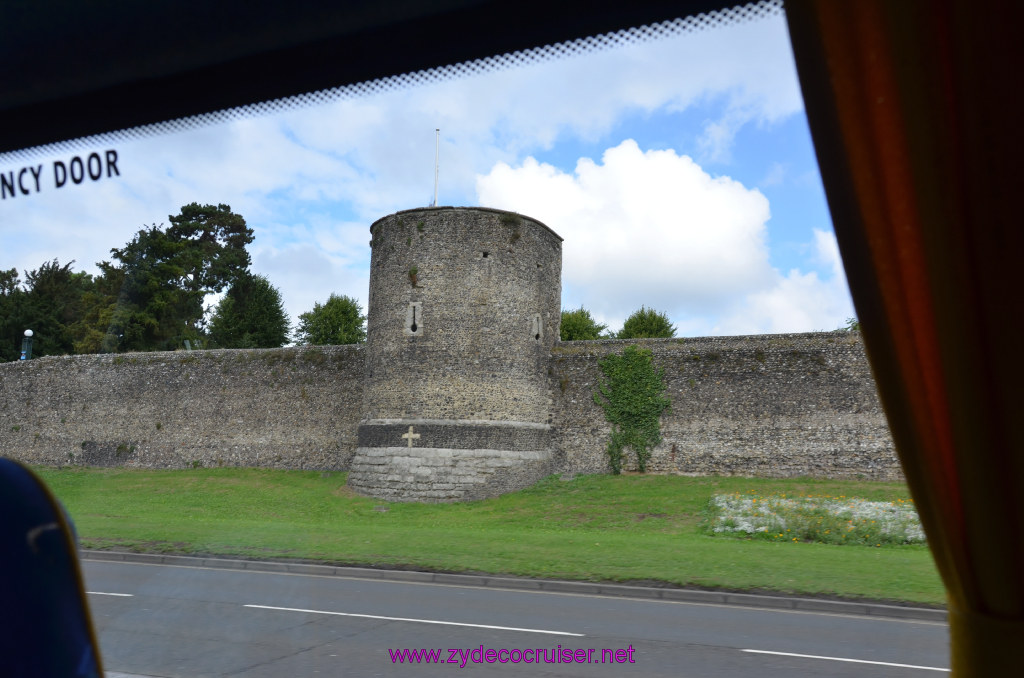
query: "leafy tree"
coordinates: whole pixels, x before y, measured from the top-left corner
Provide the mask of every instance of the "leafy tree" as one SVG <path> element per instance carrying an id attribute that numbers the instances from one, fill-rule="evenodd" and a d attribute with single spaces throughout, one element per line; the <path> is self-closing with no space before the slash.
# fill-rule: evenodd
<path id="1" fill-rule="evenodd" d="M 324 306 L 317 302 L 312 311 L 300 314 L 296 337 L 297 343 L 318 345 L 329 344 L 349 344 L 363 342 L 367 336 L 364 324 L 366 319 L 358 302 L 353 298 L 331 294 Z"/>
<path id="2" fill-rule="evenodd" d="M 16 268 L 6 270 L 0 270 L 0 296 L 7 296 L 19 289 L 20 281 L 18 272 Z"/>
<path id="3" fill-rule="evenodd" d="M 290 322 L 285 312 L 281 295 L 265 276 L 245 272 L 231 287 L 215 309 L 209 324 L 209 334 L 212 341 L 221 348 L 274 348 L 282 346 L 288 341 Z"/>
<path id="4" fill-rule="evenodd" d="M 80 320 L 84 312 L 83 296 L 95 286 L 92 276 L 83 272 L 74 272 L 70 269 L 74 261 L 62 266 L 55 259 L 26 274 L 25 317 L 26 327 L 33 329 L 33 356 L 70 354 L 74 352 L 72 327 Z"/>
<path id="5" fill-rule="evenodd" d="M 62 265 L 55 259 L 25 274 L 25 281 L 20 280 L 16 268 L 0 272 L 0 360 L 17 360 L 20 356 L 20 349 L 25 329 L 33 329 L 33 357 L 73 353 L 72 326 L 80 320 L 83 310 L 82 297 L 93 285 L 92 277 L 84 272 L 72 272 L 71 267 L 74 262 Z"/>
<path id="6" fill-rule="evenodd" d="M 222 291 L 247 271 L 250 260 L 245 246 L 253 241 L 253 231 L 247 227 L 244 218 L 232 212 L 227 205 L 200 205 L 193 203 L 183 207 L 179 215 L 170 217 L 171 225 L 165 229 L 155 226 L 140 231 L 124 248 L 111 250 L 112 258 L 118 263 L 102 262 L 98 264 L 103 272 L 105 297 L 93 311 L 94 320 L 101 324 L 82 334 L 80 345 L 97 345 L 99 351 L 135 351 L 167 350 L 179 347 L 185 339 L 198 340 L 203 331 L 203 299 L 208 294 Z M 100 332 L 104 335 L 97 343 L 96 334 Z"/>
<path id="7" fill-rule="evenodd" d="M 560 335 L 561 341 L 588 340 L 595 340 L 600 338 L 602 333 L 607 329 L 607 325 L 596 322 L 588 311 L 581 306 L 579 309 L 570 311 L 561 311 Z"/>
<path id="8" fill-rule="evenodd" d="M 20 278 L 16 267 L 8 270 L 0 270 L 0 361 L 11 361 L 20 358 L 20 348 L 24 330 L 27 329 L 23 315 L 25 291 L 20 288 Z"/>
<path id="9" fill-rule="evenodd" d="M 670 338 L 675 336 L 676 329 L 671 323 L 665 314 L 642 306 L 639 310 L 630 315 L 617 335 L 618 339 L 651 338 Z"/>
<path id="10" fill-rule="evenodd" d="M 0 270 L 0 295 L 5 296 L 12 293 L 19 288 L 20 281 L 17 269 L 13 268 L 8 270 Z"/>
<path id="11" fill-rule="evenodd" d="M 80 319 L 68 329 L 72 339 L 74 354 L 84 354 L 112 352 L 117 350 L 117 336 L 109 331 L 113 324 L 113 317 L 118 308 L 117 302 L 123 289 L 124 271 L 120 269 L 114 269 L 94 279 L 91 289 L 84 291 L 81 301 L 83 310 Z"/>
<path id="12" fill-rule="evenodd" d="M 192 203 L 182 207 L 180 215 L 169 217 L 171 224 L 167 232 L 168 236 L 179 248 L 176 258 L 183 270 L 182 287 L 191 292 L 206 293 L 223 290 L 248 269 L 251 259 L 245 247 L 253 241 L 253 230 L 247 227 L 244 217 L 232 212 L 229 205 L 221 204 L 217 206 Z"/>
<path id="13" fill-rule="evenodd" d="M 202 316 L 202 296 L 189 293 L 185 287 L 186 272 L 178 259 L 182 246 L 160 227 L 154 225 L 139 232 L 124 248 L 110 250 L 118 264 L 103 261 L 98 264 L 108 284 L 106 303 L 108 308 L 99 315 L 109 320 L 100 347 L 101 352 L 169 350 L 175 348 L 186 338 L 196 338 L 198 333 L 193 326 Z"/>
<path id="14" fill-rule="evenodd" d="M 850 332 L 856 331 L 860 331 L 860 325 L 859 321 L 856 317 L 852 317 L 847 319 L 845 326 L 838 329 L 844 330 Z"/>

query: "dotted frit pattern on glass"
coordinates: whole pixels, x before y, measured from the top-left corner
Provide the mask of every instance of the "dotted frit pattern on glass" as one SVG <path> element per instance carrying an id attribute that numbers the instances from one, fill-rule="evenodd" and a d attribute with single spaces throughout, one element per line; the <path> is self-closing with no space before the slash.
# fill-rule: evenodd
<path id="1" fill-rule="evenodd" d="M 336 101 L 354 99 L 471 76 L 530 65 L 535 63 L 574 57 L 590 53 L 763 18 L 783 12 L 783 0 L 761 0 L 724 9 L 539 47 L 408 73 L 296 95 L 198 115 L 179 118 L 0 154 L 0 164 L 46 154 L 53 154 L 185 131 L 195 128 L 284 112 L 295 109 L 328 104 Z"/>

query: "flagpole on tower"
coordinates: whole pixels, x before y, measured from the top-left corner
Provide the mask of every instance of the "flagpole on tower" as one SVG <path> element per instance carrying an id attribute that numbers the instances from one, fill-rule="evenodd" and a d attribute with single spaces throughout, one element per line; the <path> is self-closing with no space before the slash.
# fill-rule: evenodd
<path id="1" fill-rule="evenodd" d="M 435 128 L 435 188 L 434 193 L 433 206 L 436 207 L 438 203 L 438 162 L 439 140 L 439 128 Z"/>

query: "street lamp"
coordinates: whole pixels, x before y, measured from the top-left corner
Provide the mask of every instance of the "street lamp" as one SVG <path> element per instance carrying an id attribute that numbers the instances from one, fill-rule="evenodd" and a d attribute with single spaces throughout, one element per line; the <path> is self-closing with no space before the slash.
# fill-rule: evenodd
<path id="1" fill-rule="evenodd" d="M 20 360 L 24 360 L 31 359 L 32 341 L 33 332 L 30 328 L 24 331 L 24 338 L 22 344 L 21 355 Z"/>

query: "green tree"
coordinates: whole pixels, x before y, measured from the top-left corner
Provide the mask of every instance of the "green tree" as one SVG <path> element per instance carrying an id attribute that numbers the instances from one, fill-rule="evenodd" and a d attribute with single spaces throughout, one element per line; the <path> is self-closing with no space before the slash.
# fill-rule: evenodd
<path id="1" fill-rule="evenodd" d="M 116 268 L 94 279 L 91 289 L 86 290 L 82 297 L 82 313 L 80 319 L 68 329 L 73 343 L 73 351 L 77 354 L 87 354 L 117 351 L 117 337 L 109 330 L 113 325 L 113 317 L 117 309 L 117 302 L 122 289 L 125 276 L 123 270 Z"/>
<path id="2" fill-rule="evenodd" d="M 627 318 L 622 329 L 617 333 L 617 338 L 622 339 L 647 338 L 670 338 L 675 336 L 676 329 L 671 323 L 665 314 L 643 306 Z"/>
<path id="3" fill-rule="evenodd" d="M 253 274 L 246 272 L 236 280 L 214 311 L 209 324 L 209 336 L 215 345 L 222 348 L 274 348 L 282 346 L 288 341 L 290 322 L 285 312 L 281 295 L 265 276 Z"/>
<path id="4" fill-rule="evenodd" d="M 296 333 L 296 340 L 298 344 L 333 345 L 359 343 L 365 340 L 366 332 L 364 324 L 366 319 L 358 302 L 353 298 L 331 294 L 326 304 L 315 303 L 313 310 L 299 315 L 299 323 Z"/>
<path id="5" fill-rule="evenodd" d="M 111 250 L 112 258 L 118 263 L 99 262 L 106 284 L 100 286 L 104 291 L 104 296 L 90 314 L 99 325 L 92 328 L 94 332 L 81 333 L 80 345 L 95 345 L 99 351 L 144 351 L 173 349 L 181 346 L 185 339 L 198 340 L 203 333 L 203 299 L 208 294 L 222 291 L 247 271 L 250 260 L 245 247 L 253 240 L 253 231 L 247 227 L 244 218 L 232 212 L 228 205 L 200 205 L 193 203 L 183 207 L 179 215 L 170 217 L 171 225 L 165 229 L 155 226 L 140 231 L 124 248 Z M 101 332 L 103 338 L 96 342 L 96 334 Z"/>
<path id="6" fill-rule="evenodd" d="M 83 272 L 75 272 L 70 269 L 74 261 L 62 266 L 55 259 L 27 273 L 25 282 L 26 288 L 24 318 L 27 327 L 33 330 L 33 355 L 41 357 L 47 355 L 66 355 L 74 352 L 72 328 L 84 315 L 84 295 L 94 287 L 92 276 Z"/>
<path id="7" fill-rule="evenodd" d="M 13 268 L 8 270 L 0 270 L 0 361 L 8 361 L 17 360 L 20 356 L 20 348 L 24 330 L 28 328 L 23 317 L 25 293 L 20 285 L 21 281 L 17 269 Z"/>
<path id="8" fill-rule="evenodd" d="M 62 265 L 56 258 L 25 274 L 25 281 L 20 280 L 16 268 L 0 272 L 0 361 L 18 359 L 25 329 L 33 330 L 33 357 L 73 353 L 73 338 L 71 329 L 81 318 L 83 311 L 83 296 L 94 284 L 91 276 L 83 272 L 72 272 L 71 267 L 74 262 Z"/>
<path id="9" fill-rule="evenodd" d="M 179 248 L 176 258 L 183 271 L 181 286 L 189 292 L 205 294 L 222 291 L 248 270 L 250 259 L 246 246 L 253 241 L 253 230 L 247 227 L 243 217 L 231 211 L 230 206 L 223 204 L 217 206 L 192 203 L 182 207 L 180 215 L 168 217 L 171 224 L 167 231 L 168 236 Z"/>
<path id="10" fill-rule="evenodd" d="M 623 450 L 630 447 L 636 453 L 638 470 L 644 472 L 653 447 L 661 442 L 660 427 L 660 416 L 670 405 L 670 401 L 664 394 L 663 372 L 654 366 L 651 352 L 634 346 L 627 346 L 621 355 L 611 354 L 599 360 L 598 364 L 603 374 L 593 395 L 595 403 L 603 407 L 607 420 L 613 425 L 608 446 L 609 459 L 614 475 L 621 472 Z"/>
<path id="11" fill-rule="evenodd" d="M 591 316 L 590 312 L 581 306 L 579 309 L 561 312 L 560 337 L 561 341 L 588 340 L 595 340 L 601 338 L 601 334 L 607 329 L 607 325 L 596 322 Z"/>

